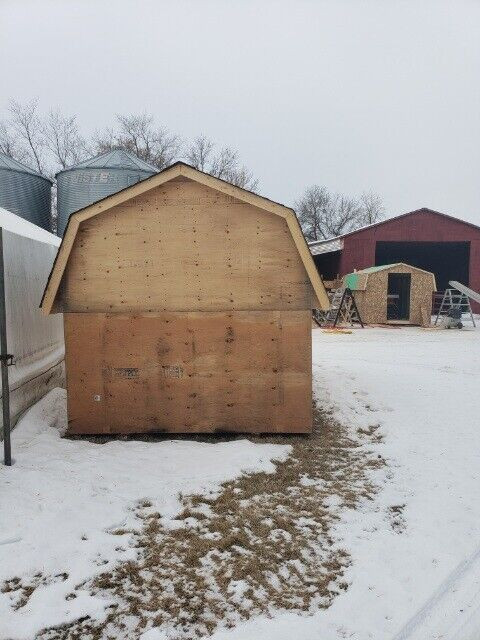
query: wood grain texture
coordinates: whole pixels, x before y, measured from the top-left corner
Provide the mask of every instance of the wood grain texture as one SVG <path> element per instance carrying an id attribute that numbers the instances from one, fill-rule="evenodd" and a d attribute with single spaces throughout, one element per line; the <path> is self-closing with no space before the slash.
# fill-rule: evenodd
<path id="1" fill-rule="evenodd" d="M 139 312 L 252 310 L 256 309 L 299 310 L 318 306 L 310 280 L 285 218 L 264 211 L 188 179 L 179 178 L 80 223 L 64 276 L 61 291 L 61 307 L 64 312 Z"/>
<path id="2" fill-rule="evenodd" d="M 61 298 L 66 282 L 64 276 L 69 264 L 72 251 L 77 242 L 79 229 L 88 226 L 88 222 L 97 217 L 101 217 L 114 210 L 124 207 L 135 207 L 142 202 L 143 197 L 168 185 L 186 181 L 193 182 L 207 190 L 221 196 L 229 202 L 236 202 L 257 210 L 267 216 L 275 216 L 283 220 L 289 232 L 312 289 L 310 306 L 326 310 L 329 306 L 328 297 L 309 250 L 293 210 L 291 209 L 202 172 L 182 163 L 178 163 L 154 176 L 72 214 L 50 278 L 45 290 L 41 305 L 42 311 L 46 314 L 58 312 L 65 310 L 65 300 Z M 192 203 L 186 194 L 183 201 L 188 210 Z M 202 208 L 201 198 L 194 201 L 194 208 Z M 182 193 L 176 202 L 179 206 L 182 201 Z"/>
<path id="3" fill-rule="evenodd" d="M 272 432 L 287 433 L 309 433 L 312 427 L 311 386 L 311 315 L 309 311 L 231 311 L 233 312 L 134 314 L 68 314 L 64 315 L 67 358 L 69 433 L 73 433 L 206 432 L 226 431 L 252 433 Z"/>

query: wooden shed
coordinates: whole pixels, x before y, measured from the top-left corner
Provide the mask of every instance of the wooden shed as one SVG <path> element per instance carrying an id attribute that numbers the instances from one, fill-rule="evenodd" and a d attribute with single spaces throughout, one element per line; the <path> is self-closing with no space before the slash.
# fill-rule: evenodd
<path id="1" fill-rule="evenodd" d="M 69 425 L 70 434 L 162 432 L 310 432 L 312 425 L 311 308 L 328 309 L 328 299 L 293 210 L 178 162 L 162 172 L 72 214 L 40 306 L 45 313 L 64 313 Z"/>
<path id="2" fill-rule="evenodd" d="M 430 324 L 432 308 L 432 293 L 436 291 L 435 276 L 431 273 L 403 263 L 371 267 L 346 275 L 344 279 L 344 285 L 352 290 L 363 322 L 370 324 L 396 323 L 401 324 L 425 325 Z"/>

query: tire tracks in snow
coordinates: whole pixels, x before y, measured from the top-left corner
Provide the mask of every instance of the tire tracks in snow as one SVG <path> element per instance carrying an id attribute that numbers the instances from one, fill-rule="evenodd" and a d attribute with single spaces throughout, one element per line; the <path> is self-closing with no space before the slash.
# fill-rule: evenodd
<path id="1" fill-rule="evenodd" d="M 425 603 L 392 638 L 392 640 L 480 640 L 480 545 L 472 554 L 458 565 Z"/>

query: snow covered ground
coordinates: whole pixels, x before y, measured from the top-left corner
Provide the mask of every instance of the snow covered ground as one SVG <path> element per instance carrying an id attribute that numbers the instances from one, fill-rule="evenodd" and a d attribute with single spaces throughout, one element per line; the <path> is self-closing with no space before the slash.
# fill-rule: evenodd
<path id="1" fill-rule="evenodd" d="M 86 595 L 70 600 L 64 599 L 74 587 L 89 577 L 109 568 L 105 560 L 113 561 L 134 557 L 134 549 L 121 547 L 118 536 L 112 536 L 108 531 L 139 526 L 133 511 L 140 501 L 148 500 L 166 518 L 175 516 L 181 508 L 179 494 L 200 493 L 213 494 L 221 483 L 244 472 L 260 470 L 274 472 L 273 459 L 284 459 L 290 451 L 289 445 L 255 444 L 242 440 L 212 444 L 184 441 L 147 442 L 115 441 L 103 444 L 63 439 L 59 435 L 66 429 L 66 392 L 57 388 L 36 405 L 20 422 L 12 435 L 12 450 L 16 463 L 10 468 L 0 467 L 0 583 L 13 577 L 34 576 L 38 571 L 49 577 L 48 583 L 36 589 L 27 606 L 15 611 L 11 606 L 10 593 L 0 594 L 0 638 L 31 640 L 41 628 L 73 620 L 86 614 L 101 618 L 106 602 Z M 65 580 L 65 566 L 69 571 Z"/>
<path id="2" fill-rule="evenodd" d="M 344 512 L 334 534 L 353 558 L 345 577 L 350 587 L 335 598 L 331 607 L 307 618 L 287 612 L 271 619 L 255 618 L 233 629 L 216 631 L 213 640 L 289 640 L 293 637 L 302 640 L 478 640 L 480 634 L 480 390 L 479 386 L 480 330 L 430 331 L 417 328 L 388 329 L 369 328 L 348 334 L 330 334 L 314 329 L 314 373 L 317 398 L 327 407 L 333 407 L 335 417 L 355 430 L 377 425 L 382 441 L 373 445 L 389 464 L 376 475 L 382 484 L 376 498 L 355 511 Z M 103 445 L 59 438 L 66 424 L 64 392 L 55 390 L 21 421 L 13 435 L 14 467 L 0 470 L 0 581 L 17 576 L 33 575 L 38 571 L 51 578 L 30 597 L 29 605 L 13 611 L 9 594 L 0 594 L 0 638 L 31 639 L 40 628 L 73 619 L 85 613 L 99 617 L 106 602 L 87 595 L 71 600 L 64 600 L 73 587 L 100 570 L 99 559 L 113 562 L 134 556 L 134 549 L 120 547 L 118 538 L 108 533 L 115 527 L 136 527 L 132 509 L 142 500 L 149 500 L 161 514 L 172 517 L 179 511 L 178 493 L 215 493 L 221 482 L 249 470 L 275 471 L 273 460 L 287 457 L 289 445 L 254 444 L 244 440 L 214 444 L 183 441 L 153 443 L 114 441 Z M 163 640 L 164 636 L 151 629 L 142 640 Z M 58 573 L 69 567 L 68 577 Z"/>
<path id="3" fill-rule="evenodd" d="M 362 510 L 349 513 L 340 524 L 337 532 L 352 555 L 353 563 L 346 577 L 350 584 L 349 590 L 337 597 L 329 609 L 309 618 L 285 613 L 272 620 L 256 619 L 228 632 L 217 632 L 213 640 L 289 640 L 293 637 L 303 640 L 333 639 L 372 640 L 479 640 L 480 633 L 480 330 L 433 331 L 416 328 L 367 328 L 348 334 L 327 334 L 314 329 L 314 372 L 318 394 L 335 407 L 335 415 L 342 421 L 359 428 L 378 423 L 385 441 L 375 446 L 389 460 L 389 472 L 374 504 L 365 504 Z"/>

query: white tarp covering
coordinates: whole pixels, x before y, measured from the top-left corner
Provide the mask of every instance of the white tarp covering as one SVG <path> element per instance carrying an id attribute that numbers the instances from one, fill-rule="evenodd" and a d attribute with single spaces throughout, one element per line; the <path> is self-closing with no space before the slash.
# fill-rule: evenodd
<path id="1" fill-rule="evenodd" d="M 9 367 L 10 404 L 12 424 L 18 419 L 19 415 L 55 386 L 64 386 L 64 353 L 63 320 L 62 315 L 43 316 L 39 308 L 40 301 L 60 242 L 59 238 L 6 210 L 0 208 L 0 225 L 2 233 L 4 264 L 8 352 L 14 355 L 15 364 Z"/>

